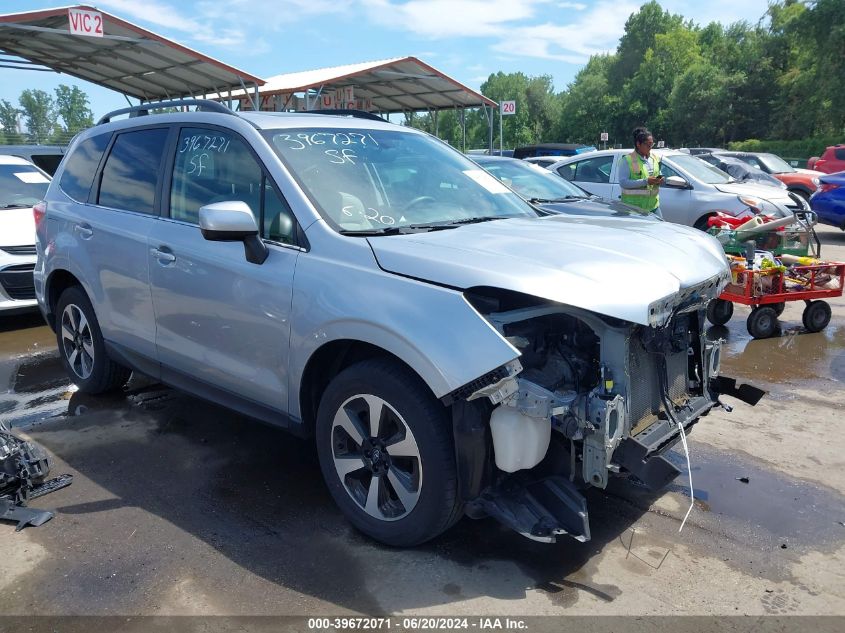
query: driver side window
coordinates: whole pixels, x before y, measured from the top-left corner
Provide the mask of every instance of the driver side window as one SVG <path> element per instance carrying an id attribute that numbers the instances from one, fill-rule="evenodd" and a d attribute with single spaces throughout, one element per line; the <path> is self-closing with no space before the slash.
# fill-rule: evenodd
<path id="1" fill-rule="evenodd" d="M 254 216 L 262 237 L 283 243 L 294 244 L 295 223 L 291 210 L 284 199 L 279 195 L 246 145 L 237 135 L 217 129 L 183 128 L 180 132 L 174 164 L 170 195 L 170 218 L 198 225 L 200 207 L 217 202 L 228 201 L 242 201 L 248 205 Z"/>

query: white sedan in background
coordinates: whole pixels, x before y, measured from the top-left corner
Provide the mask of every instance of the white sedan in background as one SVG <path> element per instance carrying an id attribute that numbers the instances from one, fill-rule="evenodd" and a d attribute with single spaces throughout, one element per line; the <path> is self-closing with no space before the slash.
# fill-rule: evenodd
<path id="1" fill-rule="evenodd" d="M 37 309 L 33 281 L 33 270 L 36 260 L 33 206 L 43 199 L 50 181 L 49 176 L 26 160 L 15 156 L 0 155 L 0 315 Z"/>

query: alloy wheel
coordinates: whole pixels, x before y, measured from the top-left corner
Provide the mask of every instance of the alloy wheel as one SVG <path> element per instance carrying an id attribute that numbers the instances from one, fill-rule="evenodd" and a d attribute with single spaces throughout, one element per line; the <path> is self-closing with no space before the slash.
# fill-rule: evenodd
<path id="1" fill-rule="evenodd" d="M 332 454 L 335 470 L 345 490 L 357 505 L 373 518 L 384 521 L 394 521 L 404 517 L 413 510 L 419 500 L 422 487 L 422 461 L 417 443 L 411 430 L 400 414 L 386 400 L 370 394 L 358 394 L 349 398 L 340 406 L 333 419 L 331 436 Z"/>
<path id="2" fill-rule="evenodd" d="M 90 326 L 82 310 L 76 304 L 68 304 L 63 311 L 61 321 L 61 337 L 64 355 L 71 369 L 77 377 L 83 380 L 87 379 L 93 371 L 95 354 L 92 335 Z"/>

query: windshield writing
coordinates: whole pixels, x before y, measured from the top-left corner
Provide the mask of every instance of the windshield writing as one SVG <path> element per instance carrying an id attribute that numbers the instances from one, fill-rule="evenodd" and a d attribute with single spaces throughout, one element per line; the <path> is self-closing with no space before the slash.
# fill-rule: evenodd
<path id="1" fill-rule="evenodd" d="M 323 217 L 336 229 L 348 233 L 370 234 L 384 228 L 449 224 L 468 219 L 536 216 L 536 212 L 521 199 L 458 152 L 427 136 L 400 130 L 299 129 L 295 130 L 270 130 L 264 133 L 274 149 L 289 168 Z"/>

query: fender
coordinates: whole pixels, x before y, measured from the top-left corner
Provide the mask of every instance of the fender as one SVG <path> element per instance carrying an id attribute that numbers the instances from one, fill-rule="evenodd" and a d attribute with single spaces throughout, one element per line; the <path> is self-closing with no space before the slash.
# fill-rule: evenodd
<path id="1" fill-rule="evenodd" d="M 460 291 L 391 274 L 353 266 L 338 269 L 337 263 L 318 258 L 301 257 L 297 265 L 292 302 L 289 389 L 290 394 L 299 393 L 304 370 L 313 354 L 325 345 L 337 340 L 352 340 L 364 342 L 388 351 L 410 366 L 424 381 L 436 397 L 440 398 L 480 376 L 509 362 L 521 355 L 467 301 Z M 301 417 L 298 399 L 290 398 L 290 416 Z M 325 278 L 333 275 L 336 280 L 330 293 Z M 343 277 L 342 282 L 336 281 L 340 273 Z"/>

